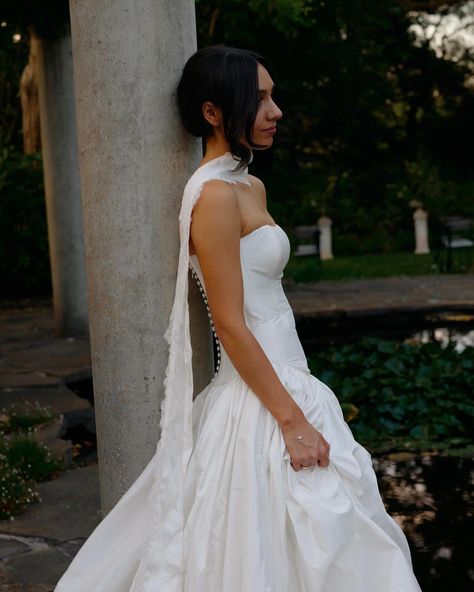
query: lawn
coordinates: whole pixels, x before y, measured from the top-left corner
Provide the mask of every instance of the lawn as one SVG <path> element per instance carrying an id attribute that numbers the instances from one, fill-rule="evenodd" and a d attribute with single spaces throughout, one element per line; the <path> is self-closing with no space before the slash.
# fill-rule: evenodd
<path id="1" fill-rule="evenodd" d="M 403 252 L 401 253 L 371 254 L 352 256 L 336 256 L 331 260 L 322 261 L 314 257 L 291 257 L 284 271 L 284 277 L 292 278 L 297 282 L 302 282 L 324 280 L 343 280 L 380 278 L 403 275 L 413 276 L 418 275 L 437 274 L 442 273 L 440 264 L 434 254 L 416 255 L 412 252 Z M 452 273 L 474 273 L 474 259 L 473 248 L 468 249 L 459 249 L 454 251 Z"/>

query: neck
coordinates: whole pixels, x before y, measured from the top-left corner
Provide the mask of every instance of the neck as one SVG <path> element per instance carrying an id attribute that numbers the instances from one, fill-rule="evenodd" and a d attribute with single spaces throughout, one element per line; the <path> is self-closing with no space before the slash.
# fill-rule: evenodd
<path id="1" fill-rule="evenodd" d="M 214 136 L 208 139 L 205 145 L 205 153 L 201 162 L 200 165 L 204 164 L 209 161 L 219 157 L 230 151 L 230 147 L 228 141 L 224 137 L 219 135 L 218 137 Z"/>

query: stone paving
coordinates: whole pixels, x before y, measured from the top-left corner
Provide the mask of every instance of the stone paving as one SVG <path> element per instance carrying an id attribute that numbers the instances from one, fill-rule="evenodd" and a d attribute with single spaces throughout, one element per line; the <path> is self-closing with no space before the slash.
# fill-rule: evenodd
<path id="1" fill-rule="evenodd" d="M 82 543 L 100 520 L 99 492 L 97 462 L 88 466 L 68 469 L 58 478 L 37 485 L 41 502 L 28 507 L 25 512 L 11 521 L 0 521 L 0 592 L 50 592 Z M 37 439 L 47 444 L 52 453 L 63 457 L 68 465 L 72 456 L 72 443 L 57 438 L 63 413 L 91 408 L 89 402 L 75 395 L 65 386 L 64 379 L 91 375 L 89 338 L 55 338 L 51 304 L 42 302 L 17 308 L 3 306 L 0 311 L 0 405 L 7 410 L 13 405 L 17 408 L 37 402 L 42 406 L 48 406 L 58 418 L 38 431 Z"/>
<path id="2" fill-rule="evenodd" d="M 93 461 L 86 466 L 68 469 L 58 478 L 38 485 L 41 500 L 12 521 L 0 521 L 0 592 L 50 592 L 80 546 L 100 520 L 100 510 L 97 463 Z M 73 394 L 65 385 L 65 379 L 90 376 L 90 350 L 88 337 L 55 338 L 51 302 L 0 303 L 0 401 L 2 409 L 36 402 L 51 407 L 58 419 L 39 431 L 38 437 L 56 453 L 67 459 L 71 457 L 71 444 L 58 438 L 62 415 L 69 411 L 90 409 L 89 402 Z M 356 315 L 408 310 L 474 310 L 474 276 L 445 275 L 395 278 L 344 282 L 322 282 L 300 285 L 284 282 L 285 291 L 296 315 L 325 318 L 329 316 Z"/>
<path id="3" fill-rule="evenodd" d="M 285 283 L 285 291 L 295 314 L 306 317 L 323 318 L 344 316 L 377 315 L 386 313 L 412 311 L 424 312 L 452 310 L 474 310 L 474 275 L 453 275 L 411 276 L 402 276 L 379 279 L 344 281 L 324 281 L 301 284 Z"/>

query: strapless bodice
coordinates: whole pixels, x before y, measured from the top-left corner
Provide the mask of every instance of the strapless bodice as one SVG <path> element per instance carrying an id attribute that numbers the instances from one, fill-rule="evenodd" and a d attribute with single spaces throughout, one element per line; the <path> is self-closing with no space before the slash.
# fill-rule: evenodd
<path id="1" fill-rule="evenodd" d="M 244 295 L 244 315 L 246 323 L 271 362 L 286 362 L 297 366 L 308 372 L 306 357 L 296 330 L 294 314 L 284 292 L 281 280 L 290 255 L 290 242 L 285 232 L 280 226 L 267 224 L 259 227 L 247 235 L 240 238 L 240 254 Z M 219 370 L 212 381 L 220 383 L 238 375 L 226 353 L 224 347 L 220 343 L 221 357 Z M 206 291 L 205 284 L 197 256 L 190 255 L 190 264 L 201 284 L 205 295 Z"/>

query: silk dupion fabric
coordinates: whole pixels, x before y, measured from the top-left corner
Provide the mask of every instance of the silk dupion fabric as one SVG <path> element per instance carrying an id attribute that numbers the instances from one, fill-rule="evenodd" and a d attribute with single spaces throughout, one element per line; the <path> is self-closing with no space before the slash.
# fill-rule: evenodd
<path id="1" fill-rule="evenodd" d="M 311 373 L 295 328 L 294 316 L 280 282 L 291 250 L 288 237 L 280 226 L 264 225 L 241 238 L 241 262 L 244 287 L 244 309 L 246 322 L 270 360 L 280 380 L 314 426 L 320 431 L 331 445 L 329 466 L 294 472 L 283 438 L 274 418 L 238 374 L 221 344 L 220 370 L 194 401 L 192 412 L 193 448 L 183 482 L 184 528 L 167 540 L 166 556 L 180 555 L 181 572 L 165 570 L 146 571 L 147 532 L 153 507 L 150 498 L 154 478 L 153 459 L 111 511 L 88 538 L 54 592 L 234 592 L 420 592 L 420 588 L 413 573 L 409 548 L 403 531 L 385 509 L 368 451 L 357 442 L 345 421 L 338 401 L 331 389 Z M 205 290 L 205 284 L 196 255 L 189 259 Z M 173 514 L 163 516 L 163 521 L 173 521 Z"/>

